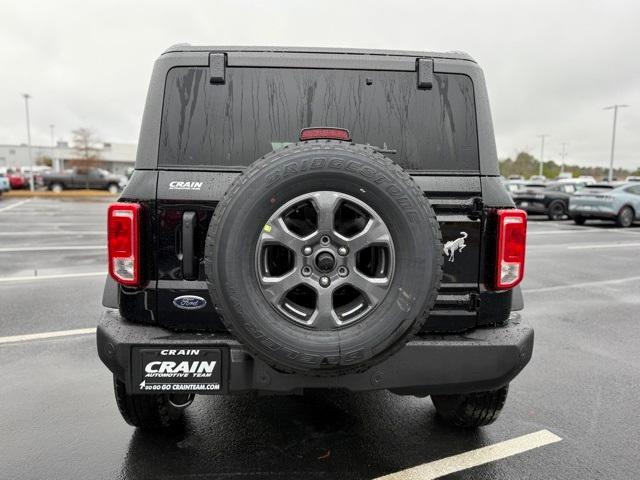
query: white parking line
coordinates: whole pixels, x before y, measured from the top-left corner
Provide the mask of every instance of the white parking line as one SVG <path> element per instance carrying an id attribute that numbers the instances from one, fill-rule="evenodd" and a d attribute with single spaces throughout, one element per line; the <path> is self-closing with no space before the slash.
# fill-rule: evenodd
<path id="1" fill-rule="evenodd" d="M 0 232 L 0 236 L 38 236 L 61 235 L 106 235 L 106 231 L 63 231 L 56 230 L 52 231 L 39 231 L 17 232 Z"/>
<path id="2" fill-rule="evenodd" d="M 629 277 L 617 279 L 578 283 L 571 284 L 537 288 L 529 289 L 523 289 L 523 292 L 528 294 L 533 293 L 555 291 L 574 288 L 587 288 L 597 286 L 608 285 L 623 284 L 640 280 L 640 276 L 635 276 L 633 277 Z"/>
<path id="3" fill-rule="evenodd" d="M 76 278 L 84 277 L 101 276 L 105 276 L 107 272 L 82 272 L 84 273 L 62 274 L 31 276 L 0 277 L 0 283 L 8 283 L 20 281 L 26 281 L 49 280 L 53 279 Z"/>
<path id="4" fill-rule="evenodd" d="M 530 450 L 561 441 L 560 437 L 547 430 L 541 430 L 532 433 L 460 454 L 438 460 L 381 477 L 375 480 L 426 480 L 433 479 L 519 454 L 526 452 Z"/>
<path id="5" fill-rule="evenodd" d="M 630 243 L 632 242 L 623 243 L 617 242 L 619 243 L 601 244 L 592 244 L 588 243 L 582 244 L 561 244 L 549 245 L 547 244 L 527 245 L 527 251 L 540 250 L 567 249 L 568 250 L 597 249 L 618 248 L 635 248 L 640 246 L 640 243 L 636 242 Z"/>
<path id="6" fill-rule="evenodd" d="M 570 250 L 595 249 L 618 248 L 622 248 L 639 247 L 640 243 L 613 243 L 611 244 L 601 244 L 579 245 L 575 245 L 566 247 Z"/>
<path id="7" fill-rule="evenodd" d="M 614 234 L 623 233 L 637 233 L 633 231 L 609 229 L 583 228 L 579 229 L 575 229 L 553 230 L 546 230 L 540 231 L 536 230 L 527 232 L 527 235 L 561 235 L 579 233 L 610 233 Z"/>
<path id="8" fill-rule="evenodd" d="M 91 227 L 100 226 L 104 227 L 107 224 L 104 222 L 28 222 L 28 226 L 39 226 L 37 227 L 46 226 L 54 226 L 61 227 L 78 226 Z M 5 223 L 5 225 L 9 222 Z"/>
<path id="9" fill-rule="evenodd" d="M 90 246 L 76 245 L 74 246 L 61 246 L 39 247 L 29 247 L 7 248 L 0 248 L 0 253 L 26 252 L 33 251 L 52 251 L 75 250 L 101 250 L 106 249 L 106 245 Z"/>
<path id="10" fill-rule="evenodd" d="M 0 208 L 0 212 L 4 212 L 12 209 L 17 207 L 30 201 L 32 199 L 28 199 L 20 201 L 19 201 L 2 208 Z"/>
<path id="11" fill-rule="evenodd" d="M 92 334 L 96 333 L 96 328 L 86 328 L 80 329 L 59 331 L 31 334 L 0 337 L 0 344 L 4 344 L 30 341 L 62 337 Z"/>

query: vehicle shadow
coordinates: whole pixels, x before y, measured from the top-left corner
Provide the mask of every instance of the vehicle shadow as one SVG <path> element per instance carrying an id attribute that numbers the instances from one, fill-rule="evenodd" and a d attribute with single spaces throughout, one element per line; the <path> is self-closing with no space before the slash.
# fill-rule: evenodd
<path id="1" fill-rule="evenodd" d="M 224 478 L 229 477 L 274 478 L 372 478 L 477 448 L 487 443 L 481 430 L 460 430 L 443 425 L 436 417 L 430 400 L 397 396 L 388 392 L 371 392 L 358 394 L 341 391 L 313 391 L 302 396 L 273 396 L 198 397 L 187 413 L 187 422 L 182 430 L 171 434 L 134 431 L 121 470 L 121 478 Z"/>

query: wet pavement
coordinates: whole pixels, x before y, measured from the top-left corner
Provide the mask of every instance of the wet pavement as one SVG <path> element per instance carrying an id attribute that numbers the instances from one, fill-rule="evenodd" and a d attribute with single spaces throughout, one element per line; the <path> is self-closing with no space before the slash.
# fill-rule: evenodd
<path id="1" fill-rule="evenodd" d="M 126 478 L 374 478 L 546 429 L 563 440 L 443 477 L 448 478 L 530 478 L 534 479 L 637 478 L 640 422 L 637 407 L 640 390 L 640 349 L 637 330 L 640 312 L 640 225 L 623 231 L 597 221 L 583 227 L 533 218 L 530 222 L 525 293 L 525 318 L 537 331 L 532 363 L 513 382 L 504 412 L 495 424 L 475 431 L 457 430 L 440 424 L 429 399 L 397 396 L 387 392 L 363 393 L 315 391 L 302 396 L 274 396 L 198 397 L 188 411 L 184 430 L 174 434 L 150 434 L 130 428 L 120 417 L 113 398 L 110 374 L 97 358 L 93 334 L 0 344 L 0 396 L 3 408 L 0 417 L 0 477 L 13 479 Z M 6 210 L 15 200 L 0 200 L 0 337 L 94 327 L 102 309 L 100 305 L 105 259 L 103 227 L 107 203 L 35 199 Z"/>

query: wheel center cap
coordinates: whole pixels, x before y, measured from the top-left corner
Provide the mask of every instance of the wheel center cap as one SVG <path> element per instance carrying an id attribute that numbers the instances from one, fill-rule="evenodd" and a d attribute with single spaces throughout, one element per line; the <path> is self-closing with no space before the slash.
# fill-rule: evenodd
<path id="1" fill-rule="evenodd" d="M 321 252 L 316 258 L 315 262 L 318 269 L 323 272 L 328 272 L 334 269 L 335 265 L 335 258 L 331 253 L 327 252 Z"/>

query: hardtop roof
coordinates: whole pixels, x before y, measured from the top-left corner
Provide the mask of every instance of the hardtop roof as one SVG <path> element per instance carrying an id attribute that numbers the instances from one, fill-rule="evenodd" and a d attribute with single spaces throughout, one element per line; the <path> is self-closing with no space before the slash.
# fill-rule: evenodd
<path id="1" fill-rule="evenodd" d="M 466 53 L 457 51 L 441 52 L 395 50 L 373 49 L 313 47 L 287 47 L 265 46 L 197 46 L 186 43 L 180 43 L 172 46 L 165 50 L 162 54 L 182 52 L 244 52 L 267 53 L 292 53 L 352 55 L 370 55 L 404 57 L 421 57 L 451 59 L 468 61 L 476 63 L 474 59 Z"/>

